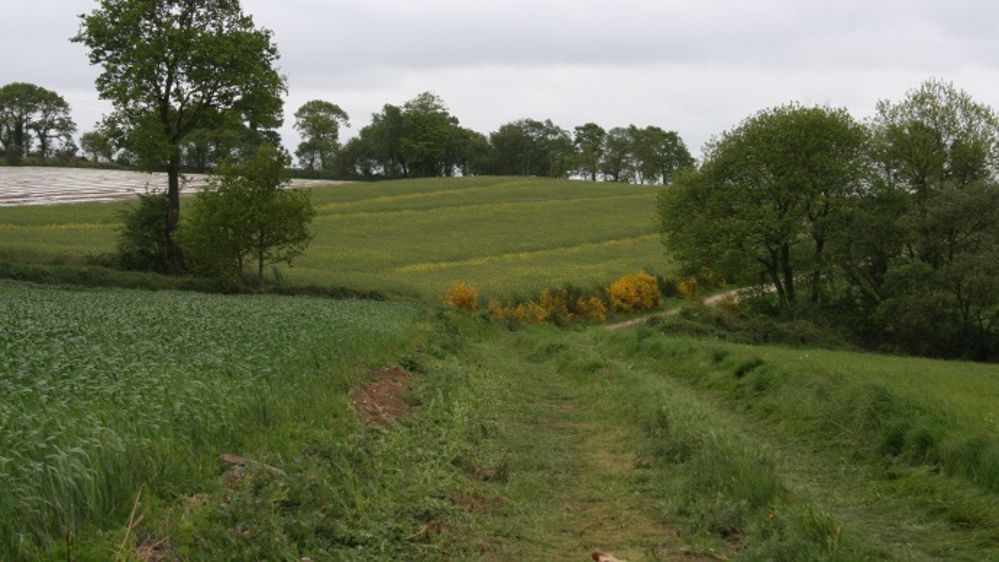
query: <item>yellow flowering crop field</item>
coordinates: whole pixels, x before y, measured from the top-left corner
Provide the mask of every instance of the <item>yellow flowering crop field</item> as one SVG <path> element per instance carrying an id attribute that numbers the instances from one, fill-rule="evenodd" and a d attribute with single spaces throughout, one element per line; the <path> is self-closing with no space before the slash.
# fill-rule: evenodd
<path id="1" fill-rule="evenodd" d="M 290 267 L 280 266 L 283 283 L 381 291 L 392 295 L 435 299 L 457 280 L 477 286 L 484 296 L 512 297 L 533 295 L 543 289 L 569 283 L 587 287 L 606 284 L 621 273 L 643 269 L 667 274 L 672 266 L 658 235 L 655 220 L 656 187 L 519 177 L 480 177 L 476 178 L 440 178 L 352 184 L 312 188 L 313 201 L 319 212 L 313 226 L 315 238 L 305 254 Z M 130 203 L 117 202 L 27 207 L 0 207 L 0 262 L 83 264 L 87 259 L 114 251 L 119 210 Z"/>

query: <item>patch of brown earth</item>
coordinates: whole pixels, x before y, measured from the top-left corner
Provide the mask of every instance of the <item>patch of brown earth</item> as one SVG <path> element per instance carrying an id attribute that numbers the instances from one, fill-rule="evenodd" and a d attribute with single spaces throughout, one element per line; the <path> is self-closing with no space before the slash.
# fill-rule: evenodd
<path id="1" fill-rule="evenodd" d="M 351 393 L 350 399 L 354 409 L 363 420 L 385 426 L 389 426 L 397 420 L 413 411 L 413 407 L 402 398 L 409 387 L 410 380 L 414 376 L 400 366 L 395 366 L 374 370 L 368 373 L 369 383 Z"/>
<path id="2" fill-rule="evenodd" d="M 151 539 L 147 539 L 136 547 L 136 554 L 138 559 L 144 562 L 170 562 L 179 560 L 174 552 L 172 544 L 169 539 L 163 539 L 157 540 Z"/>

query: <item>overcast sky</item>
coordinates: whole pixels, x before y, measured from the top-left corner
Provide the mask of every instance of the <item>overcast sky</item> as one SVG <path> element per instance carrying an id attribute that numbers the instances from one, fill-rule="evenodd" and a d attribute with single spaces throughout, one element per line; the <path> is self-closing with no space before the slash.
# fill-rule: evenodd
<path id="1" fill-rule="evenodd" d="M 351 133 L 370 121 L 370 115 L 387 102 L 399 104 L 428 89 L 442 96 L 463 125 L 487 133 L 510 121 L 524 117 L 549 118 L 567 129 L 591 120 L 607 128 L 634 123 L 678 130 L 695 155 L 709 137 L 729 128 L 758 109 L 791 101 L 847 107 L 858 119 L 870 115 L 878 98 L 898 99 L 929 76 L 950 80 L 980 101 L 999 107 L 999 3 L 994 0 L 847 0 L 817 2 L 801 0 L 244 0 L 244 8 L 261 25 L 273 30 L 289 85 L 283 132 L 285 146 L 292 150 L 299 140 L 291 127 L 291 114 L 307 99 L 322 98 L 339 104 L 353 117 Z M 99 69 L 89 67 L 84 47 L 67 42 L 78 29 L 78 16 L 97 5 L 91 0 L 0 0 L 0 84 L 16 81 L 32 82 L 63 94 L 71 104 L 80 131 L 89 130 L 108 108 L 97 96 L 93 84 Z"/>

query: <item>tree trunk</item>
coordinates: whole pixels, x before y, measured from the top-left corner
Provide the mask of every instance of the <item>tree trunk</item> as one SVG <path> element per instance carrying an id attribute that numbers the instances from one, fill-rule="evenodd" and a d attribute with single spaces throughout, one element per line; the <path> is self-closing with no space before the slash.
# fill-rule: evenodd
<path id="1" fill-rule="evenodd" d="M 784 302 L 786 297 L 785 290 L 779 274 L 778 259 L 777 251 L 769 250 L 770 256 L 769 262 L 761 258 L 757 258 L 764 266 L 777 294 L 780 301 Z"/>
<path id="2" fill-rule="evenodd" d="M 790 263 L 790 252 L 789 245 L 785 244 L 780 247 L 780 264 L 786 298 L 788 303 L 793 303 L 795 299 L 794 277 L 792 267 Z"/>
<path id="3" fill-rule="evenodd" d="M 168 189 L 167 194 L 168 206 L 165 221 L 167 271 L 175 273 L 179 272 L 182 267 L 182 253 L 174 238 L 180 215 L 180 171 L 181 165 L 179 153 L 175 153 L 171 158 L 168 164 Z"/>
<path id="4" fill-rule="evenodd" d="M 25 140 L 25 133 L 23 123 L 17 123 L 14 128 L 13 134 L 14 156 L 18 166 L 21 161 L 26 155 L 29 147 Z"/>
<path id="5" fill-rule="evenodd" d="M 257 288 L 262 287 L 264 275 L 264 263 L 265 259 L 264 252 L 261 242 L 261 246 L 258 252 L 258 265 Z"/>
<path id="6" fill-rule="evenodd" d="M 815 256 L 816 268 L 812 275 L 811 288 L 811 300 L 812 304 L 818 304 L 819 300 L 820 286 L 824 263 L 824 257 L 823 253 L 825 240 L 821 237 L 815 237 Z"/>

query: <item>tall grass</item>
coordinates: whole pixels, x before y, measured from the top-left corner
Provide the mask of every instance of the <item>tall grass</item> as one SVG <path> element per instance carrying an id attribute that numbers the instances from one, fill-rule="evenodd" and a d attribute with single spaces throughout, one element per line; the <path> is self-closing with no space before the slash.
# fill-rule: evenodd
<path id="1" fill-rule="evenodd" d="M 140 485 L 150 483 L 165 496 L 194 486 L 215 474 L 218 453 L 237 450 L 254 439 L 255 432 L 294 415 L 313 396 L 302 390 L 313 386 L 316 395 L 344 394 L 352 377 L 346 366 L 373 359 L 402 345 L 417 314 L 412 307 L 363 302 L 334 302 L 302 298 L 205 296 L 192 294 L 46 288 L 0 280 L 0 559 L 14 559 L 54 541 L 72 542 L 83 528 L 119 519 L 131 506 Z"/>
<path id="2" fill-rule="evenodd" d="M 999 396 L 999 368 L 989 365 L 880 356 L 849 352 L 745 346 L 687 339 L 655 336 L 648 327 L 637 332 L 639 338 L 617 337 L 620 350 L 669 363 L 671 374 L 695 385 L 721 392 L 727 399 L 793 432 L 797 437 L 822 447 L 837 447 L 869 460 L 907 467 L 928 467 L 967 481 L 993 493 L 999 492 L 999 437 L 996 433 L 993 397 Z"/>
<path id="3" fill-rule="evenodd" d="M 754 436 L 736 427 L 713 405 L 666 378 L 655 376 L 627 359 L 617 361 L 583 338 L 566 338 L 557 343 L 543 340 L 535 344 L 530 354 L 536 361 L 553 361 L 561 371 L 589 389 L 595 400 L 609 400 L 617 404 L 616 413 L 631 419 L 645 434 L 642 462 L 654 466 L 658 475 L 656 496 L 661 500 L 663 520 L 684 521 L 686 541 L 700 537 L 721 549 L 735 551 L 739 560 L 807 560 L 840 561 L 891 559 L 888 555 L 855 534 L 844 530 L 842 523 L 809 499 L 795 496 L 773 461 L 774 452 L 763 446 Z"/>

